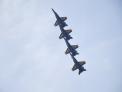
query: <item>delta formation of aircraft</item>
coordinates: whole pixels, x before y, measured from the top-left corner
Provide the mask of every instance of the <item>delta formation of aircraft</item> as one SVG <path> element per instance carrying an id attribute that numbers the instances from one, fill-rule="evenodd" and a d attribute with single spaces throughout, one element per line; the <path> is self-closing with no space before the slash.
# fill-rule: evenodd
<path id="1" fill-rule="evenodd" d="M 75 56 L 79 54 L 76 50 L 79 46 L 77 45 L 71 45 L 69 42 L 69 40 L 73 38 L 70 34 L 72 31 L 71 29 L 65 30 L 64 27 L 68 26 L 65 21 L 67 18 L 68 17 L 60 17 L 54 10 L 53 8 L 52 10 L 56 18 L 56 22 L 55 22 L 54 26 L 59 26 L 59 27 L 61 31 L 61 35 L 60 33 L 59 39 L 64 39 L 65 42 L 67 46 L 67 51 L 66 49 L 65 54 L 70 54 L 71 57 L 74 63 L 74 65 L 72 69 L 72 71 L 74 71 L 78 69 L 79 71 L 79 75 L 84 71 L 86 71 L 86 69 L 82 66 L 87 63 L 85 61 L 81 61 L 79 63 L 75 57 Z"/>

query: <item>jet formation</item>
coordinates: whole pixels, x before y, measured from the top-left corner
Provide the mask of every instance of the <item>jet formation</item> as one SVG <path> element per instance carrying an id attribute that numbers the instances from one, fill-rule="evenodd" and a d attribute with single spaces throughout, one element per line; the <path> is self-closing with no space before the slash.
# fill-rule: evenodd
<path id="1" fill-rule="evenodd" d="M 63 28 L 67 26 L 68 26 L 65 21 L 67 20 L 67 17 L 60 17 L 54 10 L 53 8 L 52 10 L 56 18 L 56 22 L 55 22 L 54 26 L 59 26 L 59 27 L 61 31 L 61 35 L 60 33 L 59 39 L 64 39 L 65 42 L 67 46 L 67 48 L 65 52 L 65 54 L 70 54 L 71 57 L 74 63 L 74 65 L 72 69 L 72 71 L 74 71 L 78 69 L 79 71 L 79 76 L 82 72 L 86 71 L 86 70 L 83 65 L 87 63 L 84 61 L 76 61 L 78 60 L 74 57 L 79 54 L 76 50 L 79 46 L 77 45 L 72 45 L 69 43 L 69 39 L 70 40 L 74 38 L 69 34 L 73 31 L 70 29 L 67 30 Z"/>

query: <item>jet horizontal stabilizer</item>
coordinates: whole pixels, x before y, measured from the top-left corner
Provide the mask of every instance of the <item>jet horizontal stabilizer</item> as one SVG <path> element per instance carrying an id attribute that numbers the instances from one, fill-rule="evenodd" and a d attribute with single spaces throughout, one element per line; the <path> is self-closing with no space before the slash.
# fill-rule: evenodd
<path id="1" fill-rule="evenodd" d="M 79 69 L 79 75 L 84 71 L 86 71 L 86 68 L 85 70 L 83 66 L 82 69 Z"/>

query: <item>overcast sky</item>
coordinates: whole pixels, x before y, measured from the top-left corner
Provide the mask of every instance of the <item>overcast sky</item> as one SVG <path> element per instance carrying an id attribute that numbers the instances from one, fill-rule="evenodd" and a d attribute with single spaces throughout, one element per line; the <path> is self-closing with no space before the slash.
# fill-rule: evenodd
<path id="1" fill-rule="evenodd" d="M 122 0 L 0 0 L 0 92 L 122 92 L 122 45 Z M 82 60 L 86 60 L 86 65 L 84 66 L 87 71 L 82 73 L 79 77 L 78 71 L 71 72 L 71 68 L 74 66 L 72 60 L 69 55 L 65 55 L 64 52 L 67 48 L 64 41 L 58 39 L 60 32 L 59 28 L 53 26 L 56 20 L 54 15 L 51 10 L 53 7 L 57 13 L 61 16 L 67 16 L 68 20 L 66 21 L 69 26 L 65 28 L 67 29 L 71 28 L 73 31 L 71 34 L 74 39 L 69 42 L 72 44 L 79 44 L 78 52 L 81 53 L 76 57 L 79 61 Z"/>

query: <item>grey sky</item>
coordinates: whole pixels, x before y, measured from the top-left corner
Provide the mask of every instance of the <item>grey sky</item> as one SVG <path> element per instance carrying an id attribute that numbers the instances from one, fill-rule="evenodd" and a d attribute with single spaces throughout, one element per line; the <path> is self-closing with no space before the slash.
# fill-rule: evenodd
<path id="1" fill-rule="evenodd" d="M 122 76 L 121 72 L 122 60 L 121 56 L 122 54 L 122 11 L 122 1 L 120 0 L 71 0 L 24 0 L 0 0 L 0 92 L 77 92 L 75 91 L 82 92 L 122 92 L 122 87 L 121 89 L 122 81 Z M 79 60 L 86 60 L 85 68 L 88 70 L 79 76 L 78 71 L 72 72 L 71 70 L 73 63 L 69 55 L 65 55 L 64 53 L 66 46 L 64 41 L 58 39 L 60 32 L 59 28 L 54 27 L 55 17 L 50 8 L 54 8 L 61 16 L 67 16 L 68 18 L 67 22 L 69 26 L 65 28 L 73 29 L 72 35 L 74 39 L 70 42 L 73 44 L 79 44 L 80 46 L 78 50 L 80 54 L 77 58 Z"/>

